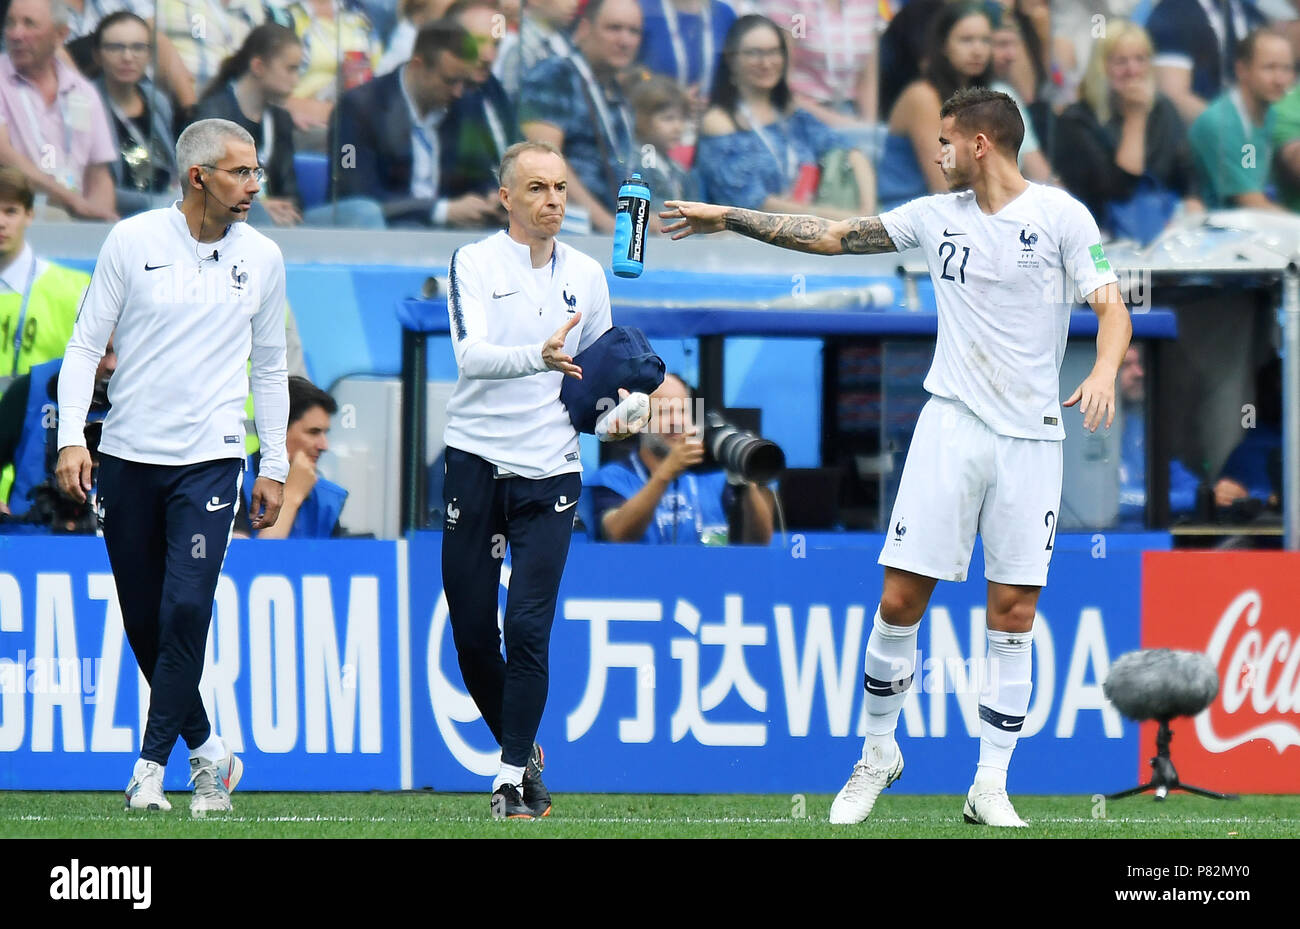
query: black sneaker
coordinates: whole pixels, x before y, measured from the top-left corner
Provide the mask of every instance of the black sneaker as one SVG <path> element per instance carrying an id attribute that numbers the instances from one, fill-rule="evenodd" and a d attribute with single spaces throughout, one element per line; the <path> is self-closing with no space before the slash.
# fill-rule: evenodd
<path id="1" fill-rule="evenodd" d="M 522 798 L 524 803 L 532 812 L 535 817 L 549 816 L 551 811 L 551 797 L 541 777 L 544 766 L 544 754 L 540 746 L 535 743 L 528 759 L 522 781 Z"/>
<path id="2" fill-rule="evenodd" d="M 513 785 L 503 784 L 494 791 L 491 798 L 491 808 L 493 818 L 528 819 L 535 819 L 534 814 L 530 808 L 526 806 L 520 796 L 518 788 Z"/>

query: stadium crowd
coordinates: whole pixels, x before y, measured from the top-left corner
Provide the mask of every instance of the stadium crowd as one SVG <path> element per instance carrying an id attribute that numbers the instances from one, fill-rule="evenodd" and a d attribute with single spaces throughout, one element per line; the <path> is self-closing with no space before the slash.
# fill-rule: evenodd
<path id="1" fill-rule="evenodd" d="M 193 119 L 219 115 L 242 124 L 255 138 L 267 176 L 251 219 L 254 224 L 490 228 L 502 224 L 493 170 L 506 146 L 525 137 L 560 146 L 571 166 L 569 231 L 611 232 L 617 186 L 634 170 L 649 178 L 656 200 L 696 197 L 774 211 L 812 212 L 829 217 L 874 213 L 944 186 L 932 157 L 941 101 L 963 86 L 986 85 L 1011 93 L 1026 119 L 1021 166 L 1030 179 L 1064 186 L 1089 206 L 1106 234 L 1147 242 L 1181 212 L 1235 206 L 1300 210 L 1300 96 L 1293 65 L 1300 37 L 1291 0 L 983 0 L 219 0 L 12 0 L 4 6 L 4 51 L 0 58 L 0 163 L 22 170 L 37 191 L 37 219 L 109 220 L 171 201 L 175 184 L 174 142 Z"/>
<path id="2" fill-rule="evenodd" d="M 175 138 L 195 119 L 223 116 L 251 133 L 266 175 L 248 220 L 256 225 L 492 229 L 504 224 L 494 170 L 507 146 L 525 138 L 553 143 L 569 165 L 568 232 L 610 233 L 618 186 L 635 170 L 649 180 L 655 200 L 704 199 L 771 211 L 812 213 L 831 218 L 877 213 L 945 186 L 934 159 L 941 101 L 963 86 L 990 86 L 1013 95 L 1026 121 L 1020 167 L 1029 179 L 1063 186 L 1089 207 L 1105 235 L 1148 243 L 1181 214 L 1230 207 L 1300 211 L 1300 88 L 1294 79 L 1300 32 L 1294 0 L 420 0 L 12 0 L 0 4 L 4 27 L 0 69 L 0 305 L 9 380 L 59 356 L 83 280 L 31 255 L 22 235 L 31 220 L 111 221 L 176 199 Z"/>

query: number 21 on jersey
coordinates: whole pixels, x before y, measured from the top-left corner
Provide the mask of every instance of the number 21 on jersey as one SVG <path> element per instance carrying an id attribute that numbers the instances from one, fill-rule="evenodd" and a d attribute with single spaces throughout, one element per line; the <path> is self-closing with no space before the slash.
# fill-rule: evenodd
<path id="1" fill-rule="evenodd" d="M 967 247 L 961 247 L 962 256 L 959 265 L 955 269 L 958 276 L 954 276 L 950 271 L 949 265 L 956 256 L 958 249 L 956 245 L 948 241 L 942 241 L 939 246 L 939 255 L 943 260 L 941 275 L 942 280 L 958 281 L 963 284 L 966 282 L 965 271 L 971 248 Z"/>

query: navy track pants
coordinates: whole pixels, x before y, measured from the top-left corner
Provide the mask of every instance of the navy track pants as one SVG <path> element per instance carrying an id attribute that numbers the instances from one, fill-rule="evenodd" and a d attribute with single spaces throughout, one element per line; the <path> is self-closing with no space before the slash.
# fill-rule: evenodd
<path id="1" fill-rule="evenodd" d="M 520 477 L 495 478 L 493 465 L 479 457 L 448 446 L 444 490 L 445 517 L 442 550 L 442 573 L 453 636 L 465 685 L 502 750 L 503 764 L 524 767 L 531 751 L 547 699 L 549 640 L 562 576 L 571 539 L 575 506 L 581 491 L 581 474 L 574 472 L 534 481 Z M 504 619 L 505 658 L 502 653 L 497 619 L 499 586 L 507 542 L 510 550 L 511 570 Z"/>
<path id="2" fill-rule="evenodd" d="M 203 744 L 210 736 L 210 725 L 199 692 L 215 591 L 232 530 L 234 510 L 239 504 L 244 460 L 232 458 L 178 466 L 143 464 L 101 454 L 97 502 L 128 641 L 151 690 L 147 723 L 142 742 L 141 757 L 165 766 L 179 735 L 191 750 Z"/>

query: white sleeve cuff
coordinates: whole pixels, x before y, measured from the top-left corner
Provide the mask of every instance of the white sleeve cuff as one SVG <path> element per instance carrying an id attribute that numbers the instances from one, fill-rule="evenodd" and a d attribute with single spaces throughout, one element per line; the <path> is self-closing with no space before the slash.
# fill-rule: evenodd
<path id="1" fill-rule="evenodd" d="M 286 460 L 270 461 L 263 457 L 261 462 L 257 478 L 267 478 L 282 484 L 287 480 L 288 470 Z"/>
<path id="2" fill-rule="evenodd" d="M 445 226 L 447 222 L 447 217 L 449 210 L 449 200 L 446 198 L 438 198 L 435 202 L 432 213 L 432 221 L 435 226 Z"/>

